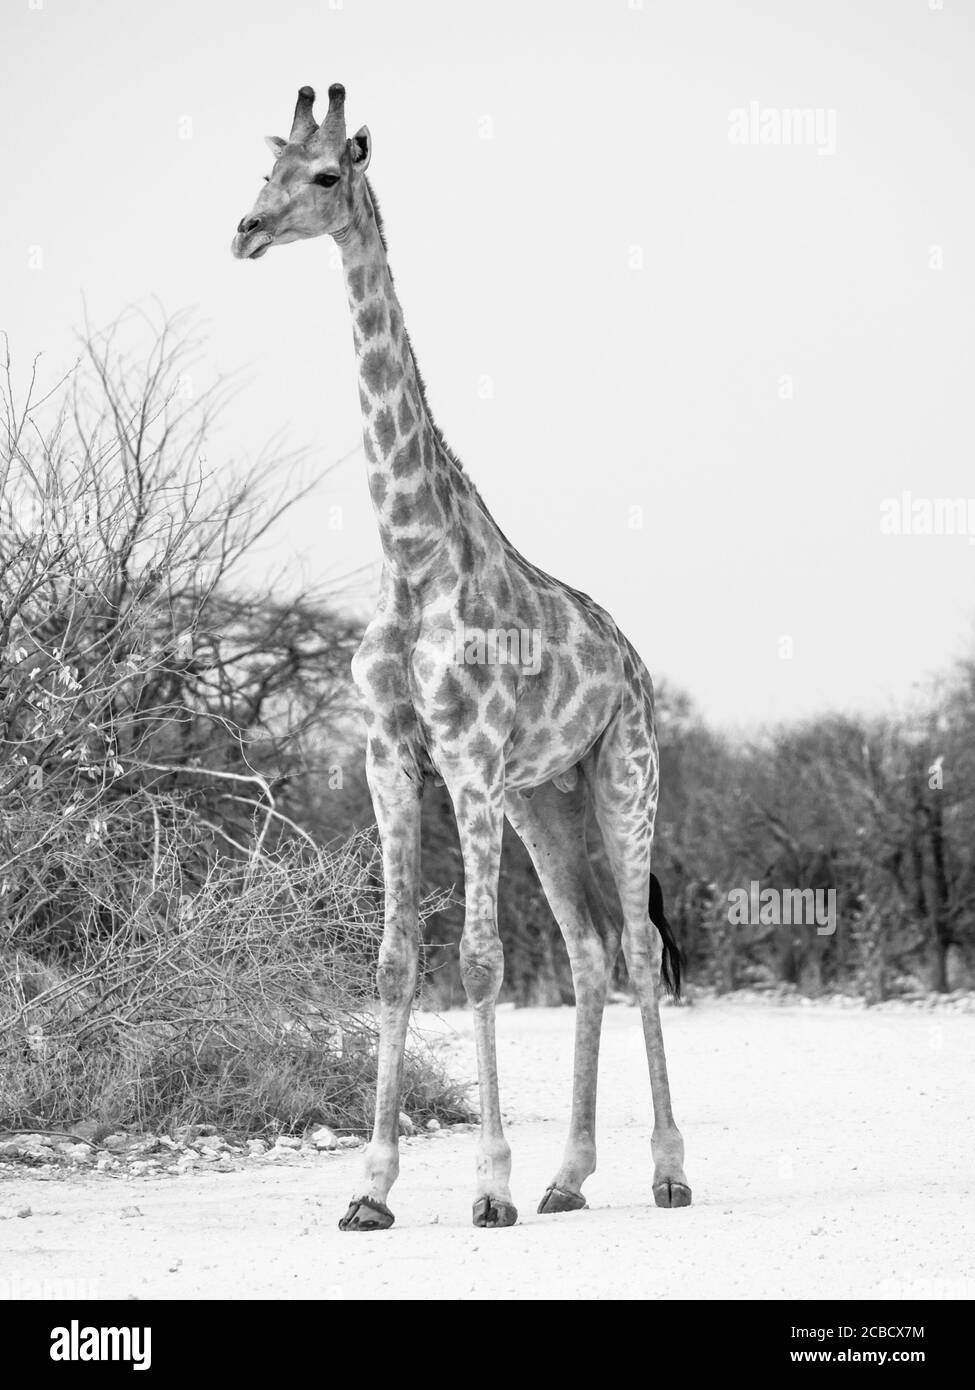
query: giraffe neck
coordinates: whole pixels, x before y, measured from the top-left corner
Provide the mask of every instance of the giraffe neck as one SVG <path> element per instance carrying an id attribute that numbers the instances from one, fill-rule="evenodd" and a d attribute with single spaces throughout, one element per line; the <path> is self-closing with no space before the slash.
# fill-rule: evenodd
<path id="1" fill-rule="evenodd" d="M 394 572 L 406 575 L 424 571 L 460 520 L 471 488 L 469 482 L 448 456 L 429 415 L 368 187 L 363 189 L 351 226 L 335 238 L 340 248 L 353 325 L 369 486 L 386 562 Z"/>

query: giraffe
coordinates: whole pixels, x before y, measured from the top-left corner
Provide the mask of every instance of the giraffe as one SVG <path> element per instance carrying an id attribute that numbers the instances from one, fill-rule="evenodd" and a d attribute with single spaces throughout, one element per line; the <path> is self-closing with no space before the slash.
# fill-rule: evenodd
<path id="1" fill-rule="evenodd" d="M 612 619 L 594 600 L 536 568 L 507 540 L 433 421 L 390 272 L 378 206 L 366 174 L 373 146 L 367 126 L 346 138 L 343 85 L 333 84 L 322 124 L 313 116 L 314 90 L 300 88 L 289 138 L 267 137 L 275 165 L 250 213 L 240 221 L 231 249 L 238 259 L 256 260 L 272 246 L 328 233 L 339 247 L 353 326 L 368 482 L 383 554 L 379 602 L 351 665 L 366 721 L 366 772 L 381 842 L 385 895 L 384 926 L 377 971 L 380 1025 L 375 1116 L 361 1183 L 339 1225 L 344 1232 L 387 1229 L 395 1220 L 386 1200 L 399 1172 L 398 1135 L 405 1041 L 417 982 L 421 796 L 427 779 L 442 781 L 453 804 L 463 858 L 465 913 L 459 964 L 473 1019 L 481 1118 L 476 1157 L 473 1225 L 501 1229 L 518 1220 L 510 1186 L 511 1155 L 501 1121 L 494 1012 L 504 970 L 496 904 L 504 817 L 525 843 L 567 944 L 576 999 L 572 1116 L 562 1161 L 537 1210 L 544 1213 L 584 1209 L 583 1184 L 596 1167 L 595 1114 L 599 1041 L 605 1000 L 620 945 L 639 1004 L 652 1089 L 653 1200 L 661 1207 L 687 1206 L 692 1196 L 683 1167 L 683 1142 L 673 1116 L 659 1010 L 660 979 L 679 993 L 680 959 L 650 864 L 659 783 L 652 682 L 645 665 Z M 604 843 L 619 902 L 604 895 L 587 852 L 586 823 L 593 816 Z"/>

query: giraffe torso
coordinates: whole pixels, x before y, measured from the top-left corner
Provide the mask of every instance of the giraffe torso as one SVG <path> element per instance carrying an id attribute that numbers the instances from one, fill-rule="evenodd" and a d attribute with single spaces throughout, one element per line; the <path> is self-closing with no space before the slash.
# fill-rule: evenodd
<path id="1" fill-rule="evenodd" d="M 353 675 L 362 698 L 373 768 L 402 766 L 416 779 L 469 765 L 502 765 L 506 789 L 535 787 L 581 763 L 624 704 L 627 690 L 652 689 L 641 662 L 607 613 L 586 596 L 530 565 L 501 533 L 476 490 L 432 423 L 387 262 L 371 195 L 364 203 L 356 239 L 343 252 L 356 352 L 369 485 L 385 559 L 379 606 L 353 662 Z"/>
<path id="2" fill-rule="evenodd" d="M 438 558 L 420 586 L 385 569 L 378 611 L 353 662 L 353 674 L 363 699 L 373 757 L 395 759 L 420 776 L 466 760 L 501 757 L 509 790 L 539 785 L 581 762 L 619 708 L 630 650 L 611 617 L 590 599 L 529 565 L 490 525 L 468 530 Z"/>

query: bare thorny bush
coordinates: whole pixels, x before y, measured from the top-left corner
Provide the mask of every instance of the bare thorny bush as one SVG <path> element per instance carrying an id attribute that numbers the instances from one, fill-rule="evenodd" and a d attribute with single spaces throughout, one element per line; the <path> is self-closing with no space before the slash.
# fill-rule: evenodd
<path id="1" fill-rule="evenodd" d="M 378 933 L 374 839 L 365 832 L 333 851 L 313 857 L 294 845 L 247 862 L 216 860 L 196 893 L 185 895 L 179 840 L 166 834 L 155 857 L 121 880 L 110 845 L 72 868 L 93 909 L 67 969 L 53 958 L 18 950 L 9 964 L 0 1022 L 6 1052 L 5 1111 L 13 1125 L 61 1124 L 83 1110 L 111 1128 L 120 1123 L 158 1127 L 203 1120 L 236 1131 L 290 1130 L 318 1122 L 359 1133 L 369 1128 L 375 1073 L 376 1020 L 366 1003 L 371 993 Z M 428 1055 L 415 1048 L 407 1067 L 404 1103 L 417 1119 L 467 1116 L 463 1102 Z"/>
<path id="2" fill-rule="evenodd" d="M 326 851 L 286 812 L 288 782 L 321 774 L 322 729 L 341 740 L 355 626 L 337 616 L 322 593 L 278 598 L 236 582 L 241 562 L 305 491 L 268 492 L 265 476 L 280 477 L 282 460 L 265 459 L 222 489 L 205 473 L 205 446 L 222 395 L 218 387 L 194 398 L 185 385 L 197 346 L 184 319 L 163 323 L 141 363 L 128 358 L 121 345 L 132 317 L 103 334 L 87 333 L 77 367 L 44 395 L 37 386 L 37 363 L 21 396 L 16 391 L 8 352 L 0 401 L 0 1126 L 62 1123 L 92 1115 L 106 1123 L 158 1124 L 204 1118 L 251 1130 L 321 1120 L 356 1130 L 368 1124 L 375 1029 L 369 1005 L 380 924 L 375 843 L 365 834 Z M 406 1100 L 422 1112 L 461 1113 L 460 1100 L 426 1056 L 411 1061 Z"/>

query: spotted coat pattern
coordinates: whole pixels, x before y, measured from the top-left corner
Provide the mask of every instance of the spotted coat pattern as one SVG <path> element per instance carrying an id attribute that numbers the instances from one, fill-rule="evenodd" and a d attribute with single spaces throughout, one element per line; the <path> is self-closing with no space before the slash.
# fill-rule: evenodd
<path id="1" fill-rule="evenodd" d="M 580 1186 L 595 1166 L 594 1117 L 598 1043 L 603 1004 L 621 938 L 640 999 L 654 1099 L 654 1193 L 660 1205 L 682 1205 L 691 1198 L 682 1169 L 683 1144 L 672 1117 L 657 1002 L 661 944 L 647 917 L 647 890 L 659 775 L 651 680 L 640 658 L 609 615 L 594 600 L 531 565 L 505 537 L 431 419 L 386 257 L 384 240 L 367 185 L 355 237 L 342 246 L 357 362 L 368 480 L 384 555 L 379 605 L 352 665 L 368 729 L 367 770 L 384 842 L 415 843 L 418 809 L 409 792 L 433 775 L 444 781 L 453 801 L 464 858 L 467 913 L 461 949 L 462 973 L 475 1013 L 482 1115 L 475 1207 L 476 1225 L 507 1225 L 516 1218 L 509 1187 L 510 1153 L 502 1132 L 494 1044 L 494 1005 L 503 969 L 496 914 L 502 820 L 505 812 L 529 849 L 568 943 L 577 997 L 577 1030 L 572 1119 L 565 1157 L 539 1209 L 552 1212 L 584 1204 Z M 400 863 L 387 863 L 387 935 L 379 985 L 392 1033 L 400 1034 L 415 980 L 415 890 L 400 895 L 395 884 L 410 879 Z M 381 1076 L 376 1128 L 367 1158 L 365 1190 L 350 1209 L 352 1226 L 385 1198 L 399 1168 L 392 1125 L 399 1091 L 384 1095 Z M 461 659 L 457 631 L 471 637 L 498 631 L 531 634 L 532 663 Z M 588 862 L 584 827 L 587 806 L 599 821 L 619 891 L 620 905 L 602 902 Z M 399 1074 L 400 1062 L 393 1056 L 386 1075 Z M 407 920 L 396 905 L 409 896 Z"/>
<path id="2" fill-rule="evenodd" d="M 386 919 L 377 972 L 380 1017 L 375 1118 L 361 1185 L 340 1225 L 344 1231 L 385 1230 L 394 1220 L 386 1200 L 399 1171 L 398 1135 L 405 1046 L 419 960 L 420 807 L 424 781 L 442 779 L 454 806 L 464 864 L 465 921 L 460 948 L 461 971 L 473 1016 L 481 1112 L 473 1218 L 478 1227 L 510 1227 L 518 1217 L 510 1192 L 510 1151 L 501 1125 L 494 1010 L 504 967 L 496 913 L 504 817 L 524 841 L 566 940 L 577 1000 L 571 1117 L 564 1157 L 538 1210 L 567 1211 L 586 1205 L 581 1186 L 596 1166 L 595 1103 L 600 1029 L 605 1000 L 620 945 L 640 1007 L 653 1099 L 653 1193 L 658 1206 L 682 1206 L 691 1200 L 682 1165 L 683 1145 L 672 1114 L 658 1005 L 661 941 L 649 917 L 650 858 L 659 779 L 651 681 L 642 661 L 608 614 L 587 596 L 535 568 L 502 534 L 473 484 L 433 424 L 391 276 L 376 205 L 365 174 L 372 152 L 367 127 L 346 140 L 343 86 L 331 85 L 327 118 L 316 124 L 312 88 L 300 89 L 290 140 L 270 139 L 276 163 L 251 213 L 239 222 L 232 249 L 239 259 L 259 259 L 271 246 L 328 233 L 340 248 L 352 323 L 368 480 L 384 557 L 379 604 L 352 664 L 367 726 L 366 769 L 382 846 Z M 589 861 L 586 818 L 595 816 L 613 875 L 615 895 L 605 895 Z"/>

